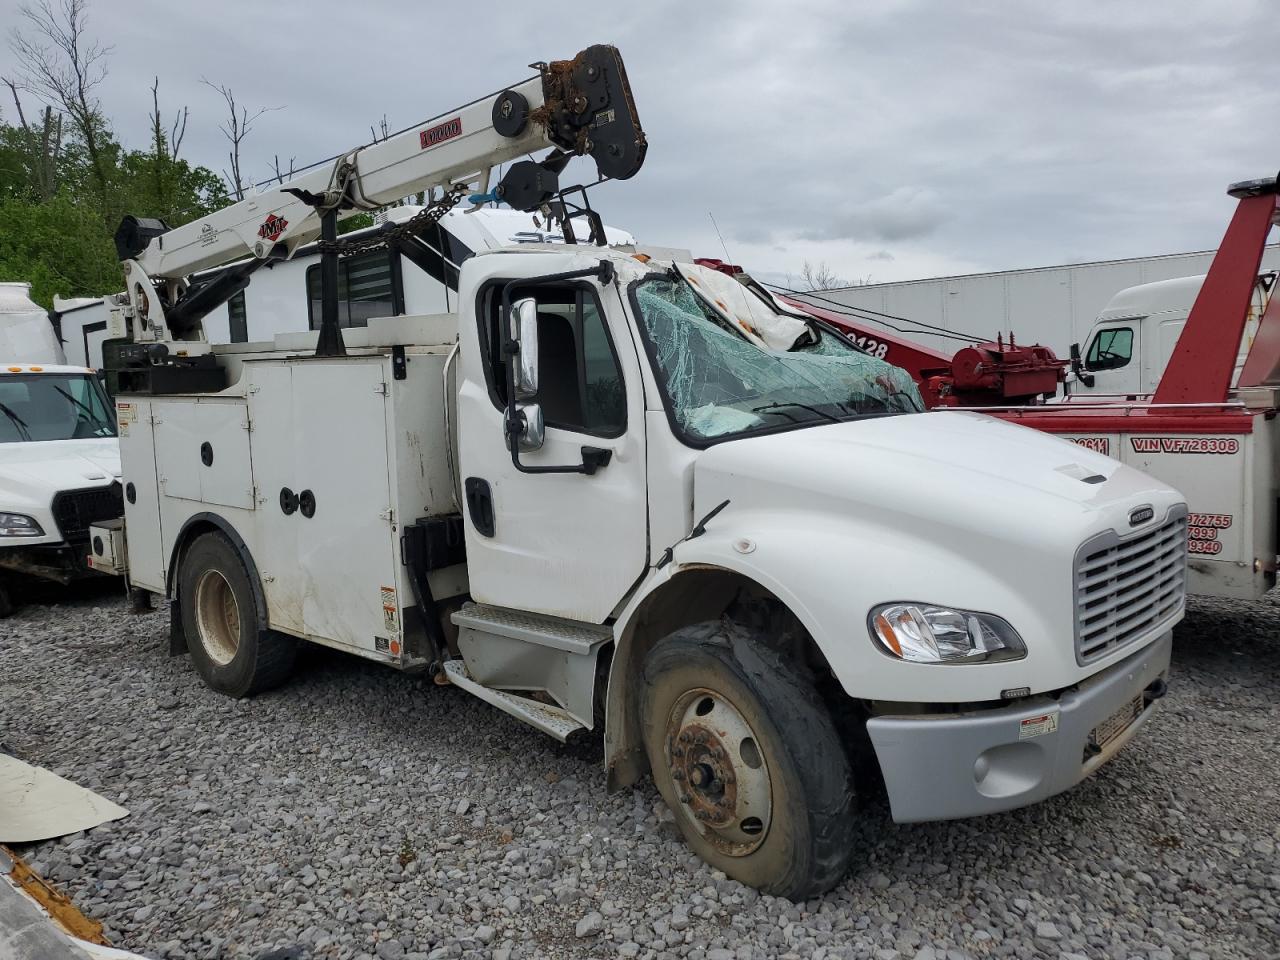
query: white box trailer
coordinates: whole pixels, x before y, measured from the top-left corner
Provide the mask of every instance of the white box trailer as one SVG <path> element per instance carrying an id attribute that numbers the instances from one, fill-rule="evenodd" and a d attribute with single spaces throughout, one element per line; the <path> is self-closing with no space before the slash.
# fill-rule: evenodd
<path id="1" fill-rule="evenodd" d="M 1060 357 L 1067 357 L 1072 343 L 1088 345 L 1090 329 L 1114 295 L 1125 288 L 1176 278 L 1203 275 L 1209 269 L 1215 250 L 863 285 L 822 291 L 820 296 L 867 312 L 859 314 L 859 322 L 906 334 L 912 340 L 951 354 L 959 342 L 917 323 L 991 342 L 1013 330 L 1019 343 L 1048 345 Z M 1280 270 L 1280 245 L 1271 244 L 1264 251 L 1261 270 L 1269 272 Z"/>

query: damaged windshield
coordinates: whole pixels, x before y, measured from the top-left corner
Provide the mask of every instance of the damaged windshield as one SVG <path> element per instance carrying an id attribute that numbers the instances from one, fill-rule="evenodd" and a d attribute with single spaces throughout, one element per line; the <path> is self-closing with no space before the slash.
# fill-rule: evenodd
<path id="1" fill-rule="evenodd" d="M 87 375 L 43 373 L 23 374 L 0 374 L 0 443 L 46 441 L 108 437 L 116 436 L 114 412 L 96 378 Z"/>
<path id="2" fill-rule="evenodd" d="M 817 324 L 809 324 L 813 335 L 788 351 L 765 350 L 731 331 L 682 279 L 663 276 L 643 280 L 633 289 L 636 307 L 674 417 L 680 428 L 697 440 L 711 440 L 763 430 L 843 421 L 861 417 L 922 411 L 924 407 L 915 384 L 905 371 L 869 356 Z"/>

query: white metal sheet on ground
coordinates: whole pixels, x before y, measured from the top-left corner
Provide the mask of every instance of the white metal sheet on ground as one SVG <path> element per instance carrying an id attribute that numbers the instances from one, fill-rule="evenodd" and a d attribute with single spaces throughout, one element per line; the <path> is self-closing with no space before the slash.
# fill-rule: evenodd
<path id="1" fill-rule="evenodd" d="M 23 843 L 55 838 L 91 828 L 127 816 L 128 810 L 46 769 L 34 766 L 11 756 L 0 754 L 0 843 Z"/>

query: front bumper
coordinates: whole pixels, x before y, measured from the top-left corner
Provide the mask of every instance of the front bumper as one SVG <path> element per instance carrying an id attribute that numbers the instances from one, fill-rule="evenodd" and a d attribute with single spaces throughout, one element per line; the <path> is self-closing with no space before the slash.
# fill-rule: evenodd
<path id="1" fill-rule="evenodd" d="M 1056 697 L 1036 696 L 1007 707 L 956 714 L 875 716 L 866 723 L 887 788 L 893 819 L 898 822 L 945 820 L 994 813 L 1036 803 L 1072 787 L 1114 756 L 1148 719 L 1162 690 L 1170 661 L 1172 635 L 1170 631 L 1142 649 Z M 1137 718 L 1097 750 L 1090 746 L 1093 731 L 1142 696 Z"/>
<path id="2" fill-rule="evenodd" d="M 11 574 L 56 582 L 66 585 L 76 580 L 99 575 L 89 567 L 87 559 L 89 550 L 89 543 L 72 543 L 62 542 L 19 546 L 0 547 L 0 575 Z"/>

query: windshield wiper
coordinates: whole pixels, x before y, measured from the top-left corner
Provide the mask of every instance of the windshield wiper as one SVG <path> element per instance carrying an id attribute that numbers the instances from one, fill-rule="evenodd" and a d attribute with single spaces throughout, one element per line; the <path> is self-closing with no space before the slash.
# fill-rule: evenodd
<path id="1" fill-rule="evenodd" d="M 0 403 L 0 409 L 19 430 L 21 438 L 28 441 L 32 439 L 28 426 L 25 421 L 10 409 L 7 405 Z"/>
<path id="2" fill-rule="evenodd" d="M 842 422 L 838 417 L 807 404 L 796 402 L 776 402 L 752 408 L 751 412 L 755 413 L 768 412 L 779 412 L 788 408 L 794 408 L 806 410 L 831 423 L 838 423 Z"/>
<path id="3" fill-rule="evenodd" d="M 54 384 L 53 389 L 70 401 L 81 411 L 82 418 L 92 426 L 96 433 L 109 429 L 105 422 L 99 419 L 91 408 L 82 401 L 74 397 L 71 393 L 60 386 Z"/>

